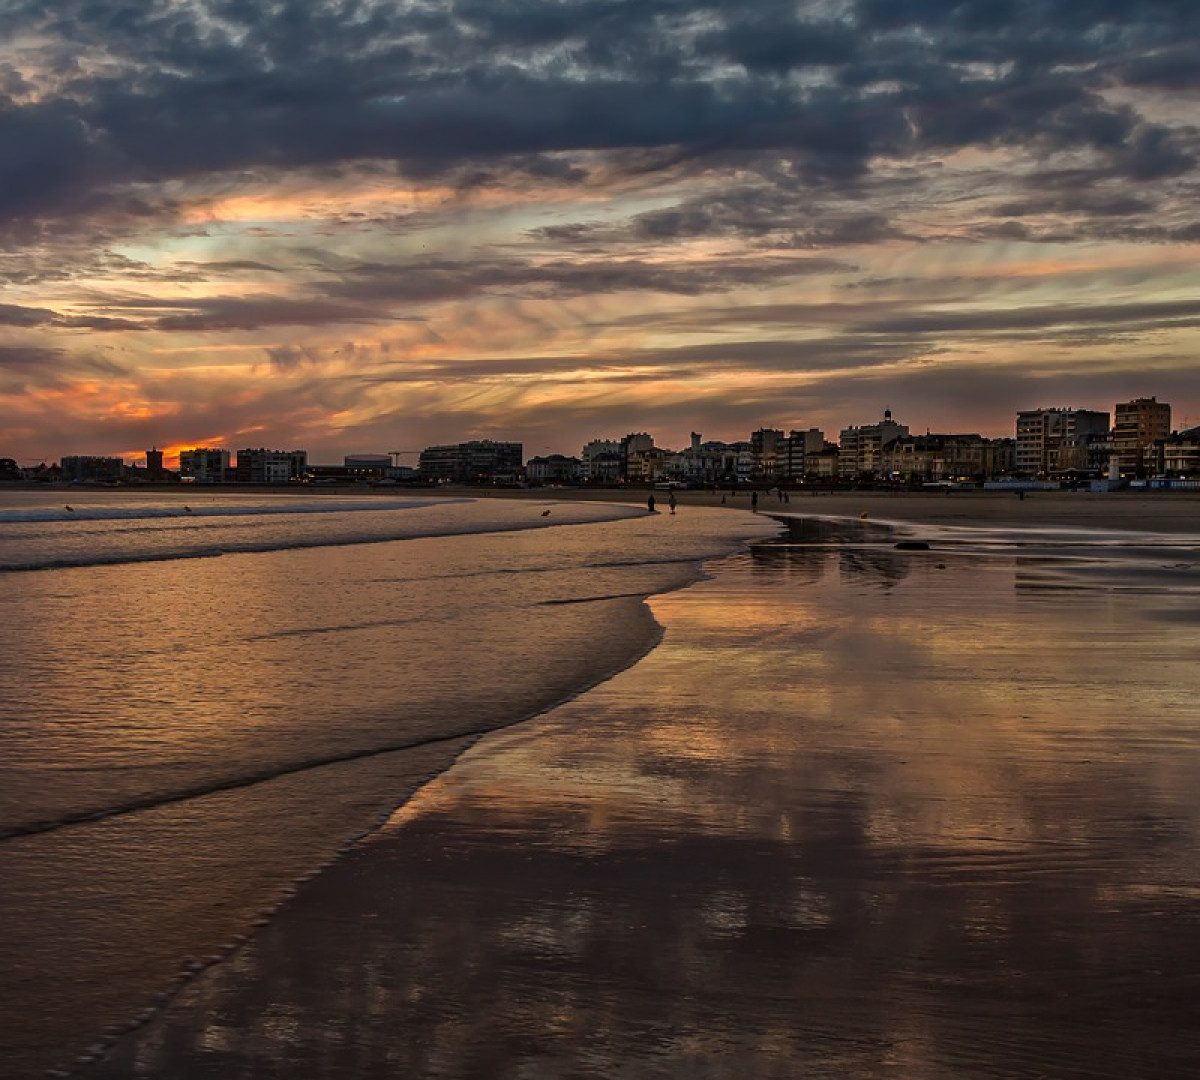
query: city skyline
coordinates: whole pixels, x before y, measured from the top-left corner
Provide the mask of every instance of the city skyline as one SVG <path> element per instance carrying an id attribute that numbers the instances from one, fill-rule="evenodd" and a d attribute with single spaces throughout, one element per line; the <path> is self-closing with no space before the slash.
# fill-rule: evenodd
<path id="1" fill-rule="evenodd" d="M 563 447 L 531 446 L 525 438 L 504 429 L 468 436 L 437 438 L 421 446 L 387 450 L 382 447 L 342 447 L 326 453 L 325 459 L 380 455 L 415 458 L 423 449 L 472 440 L 522 443 L 529 451 L 529 456 L 577 454 L 581 447 L 594 440 L 621 439 L 643 431 L 634 425 L 618 426 L 610 430 L 574 433 L 574 440 Z M 658 432 L 648 432 L 660 447 L 685 449 L 698 433 L 705 442 L 745 443 L 755 431 L 778 430 L 786 434 L 816 428 L 835 441 L 839 433 L 847 429 L 877 424 L 882 417 L 892 418 L 893 410 L 886 408 L 873 417 L 858 417 L 827 425 L 764 421 L 744 432 L 724 433 L 697 432 L 695 425 L 689 428 L 687 437 L 678 439 L 662 438 Z M 987 431 L 952 424 L 938 428 L 909 422 L 912 418 L 897 415 L 896 420 L 912 430 L 912 434 L 974 434 L 990 440 L 1013 439 L 1020 413 L 1030 411 L 1089 410 L 1107 414 L 1111 421 L 1121 401 L 1100 405 L 1078 402 L 1045 403 L 1018 410 L 1010 416 L 1005 430 Z M 297 441 L 284 439 L 276 443 L 250 440 L 237 444 L 213 440 L 209 442 L 178 442 L 150 448 L 163 455 L 163 463 L 170 468 L 178 468 L 180 453 L 190 450 L 209 449 L 235 454 L 240 449 L 268 448 L 283 452 L 301 449 L 310 452 Z M 39 461 L 48 464 L 65 456 L 81 455 L 116 457 L 134 464 L 146 462 L 147 448 L 121 452 L 93 448 L 24 459 L 21 463 L 28 466 Z M 1192 423 L 1191 417 L 1183 416 L 1171 424 L 1172 431 L 1187 431 L 1200 425 Z M 1138 395 L 1143 400 L 1156 400 L 1158 395 Z M 5 447 L 0 446 L 0 456 L 5 456 Z"/>
<path id="2" fill-rule="evenodd" d="M 679 446 L 693 427 L 720 435 L 768 423 L 828 428 L 890 408 L 922 428 L 1004 433 L 1014 412 L 1048 402 L 1098 408 L 1153 390 L 1174 404 L 1179 428 L 1200 423 L 1200 133 L 1195 122 L 1200 14 L 1185 2 L 810 0 L 794 3 L 504 3 L 212 5 L 201 0 L 120 9 L 69 2 L 11 5 L 0 18 L 0 133 L 7 150 L 0 172 L 0 398 L 5 452 L 27 461 L 53 453 L 135 454 L 150 446 L 304 445 L 324 459 L 360 450 L 507 434 L 539 452 L 570 452 L 578 431 L 652 430 Z"/>

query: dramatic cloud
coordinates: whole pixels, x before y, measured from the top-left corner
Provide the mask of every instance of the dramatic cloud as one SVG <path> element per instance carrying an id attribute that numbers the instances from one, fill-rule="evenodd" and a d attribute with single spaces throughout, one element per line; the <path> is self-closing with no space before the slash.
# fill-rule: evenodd
<path id="1" fill-rule="evenodd" d="M 59 0 L 0 0 L 0 352 L 0 406 L 14 419 L 0 431 L 0 455 L 41 453 L 52 435 L 67 449 L 120 450 L 214 438 L 307 443 L 317 456 L 407 438 L 504 433 L 571 450 L 594 430 L 664 425 L 659 436 L 673 442 L 701 422 L 730 437 L 760 423 L 850 422 L 919 387 L 931 404 L 956 402 L 973 427 L 1006 431 L 1012 409 L 1052 392 L 1110 408 L 1113 391 L 1174 394 L 1177 415 L 1200 414 L 1197 246 L 1200 242 L 1200 7 L 1189 0 L 557 0 Z M 1114 373 L 1144 372 L 1136 386 Z"/>

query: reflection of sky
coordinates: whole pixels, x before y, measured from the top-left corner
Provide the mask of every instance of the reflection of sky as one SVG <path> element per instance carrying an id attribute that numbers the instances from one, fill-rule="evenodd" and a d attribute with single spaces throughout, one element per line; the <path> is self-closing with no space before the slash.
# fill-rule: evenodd
<path id="1" fill-rule="evenodd" d="M 241 1076 L 301 1067 L 314 1078 L 385 1074 L 388 1068 L 435 1076 L 720 1076 L 732 1063 L 746 1076 L 904 1077 L 1184 1076 L 1200 1065 L 1191 959 L 1196 949 L 1197 756 L 1194 667 L 1160 655 L 1163 633 L 1142 633 L 1145 611 L 1182 609 L 1169 591 L 1114 598 L 1105 588 L 1062 594 L 1018 591 L 1013 560 L 975 562 L 893 554 L 906 571 L 854 584 L 837 550 L 796 552 L 816 573 L 793 576 L 744 556 L 723 562 L 712 579 L 653 601 L 668 636 L 645 661 L 538 722 L 489 738 L 394 816 L 389 829 L 311 887 L 234 965 L 202 981 L 98 1075 L 195 1077 L 218 1064 Z M 1195 653 L 1195 621 L 1176 627 Z M 1119 664 L 1105 646 L 1124 642 Z"/>
<path id="2" fill-rule="evenodd" d="M 1127 396 L 1154 393 L 1176 405 L 1176 421 L 1198 423 L 1195 17 L 1189 5 L 1080 5 L 1060 0 L 976 10 L 977 5 L 848 3 L 609 5 L 480 4 L 227 6 L 187 1 L 113 20 L 83 3 L 8 11 L 0 54 L 1 135 L 10 149 L 0 181 L 0 405 L 9 417 L 0 453 L 26 458 L 212 443 L 304 445 L 318 458 L 488 434 L 522 438 L 530 451 L 575 451 L 586 436 L 646 428 L 676 446 L 693 430 L 732 439 L 759 425 L 837 427 L 872 420 L 888 405 L 912 428 L 1009 433 L 1015 407 L 1071 403 L 1107 409 Z"/>

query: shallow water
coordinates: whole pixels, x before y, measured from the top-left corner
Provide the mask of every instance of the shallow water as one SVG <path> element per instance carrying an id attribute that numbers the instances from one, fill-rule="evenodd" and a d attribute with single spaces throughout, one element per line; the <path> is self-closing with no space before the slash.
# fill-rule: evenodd
<path id="1" fill-rule="evenodd" d="M 531 716 L 626 666 L 658 641 L 660 630 L 641 598 L 692 581 L 702 560 L 774 530 L 761 521 L 714 511 L 651 517 L 633 506 L 430 499 L 388 509 L 317 499 L 271 503 L 227 498 L 203 524 L 230 554 L 195 559 L 194 536 L 160 533 L 180 526 L 179 506 L 135 497 L 74 510 L 83 517 L 0 521 L 0 563 L 47 555 L 39 572 L 0 572 L 0 1073 L 20 1078 L 71 1059 L 154 1004 L 186 972 L 220 957 L 290 893 L 486 731 Z M 68 548 L 80 556 L 83 529 L 98 554 L 90 566 L 58 566 Z M 29 517 L 28 496 L 0 508 Z"/>
<path id="2" fill-rule="evenodd" d="M 1122 558 L 1078 534 L 1069 553 L 961 553 L 891 551 L 892 534 L 843 524 L 712 564 L 709 579 L 651 601 L 666 640 L 635 666 L 539 719 L 485 738 L 392 817 L 391 823 L 310 884 L 245 948 L 192 983 L 173 1005 L 81 1075 L 108 1078 L 590 1077 L 1061 1078 L 1172 1080 L 1200 1074 L 1200 717 L 1195 575 L 1159 582 L 1143 552 Z M 1096 565 L 1125 567 L 1096 580 Z"/>
<path id="3" fill-rule="evenodd" d="M 229 553 L 354 545 L 394 539 L 510 531 L 612 520 L 638 515 L 637 507 L 593 504 L 380 495 L 370 499 L 288 494 L 211 494 L 195 489 L 176 494 L 154 495 L 76 491 L 0 493 L 0 572 L 222 556 Z"/>

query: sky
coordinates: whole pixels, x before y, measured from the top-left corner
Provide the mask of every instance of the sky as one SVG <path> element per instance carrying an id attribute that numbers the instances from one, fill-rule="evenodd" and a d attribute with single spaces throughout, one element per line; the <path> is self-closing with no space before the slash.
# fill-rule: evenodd
<path id="1" fill-rule="evenodd" d="M 1151 394 L 1172 403 L 1176 428 L 1200 424 L 1200 5 L 1191 0 L 390 0 L 0 0 L 0 454 L 31 463 L 77 452 L 141 457 L 146 447 L 305 447 L 316 462 L 471 438 L 519 438 L 528 453 L 576 452 L 586 439 L 648 429 L 661 445 L 685 445 L 690 431 L 733 440 L 760 426 L 837 429 L 876 420 L 886 407 L 913 429 L 1011 434 L 1017 408 L 1064 405 L 1111 410 L 1115 401 Z"/>

